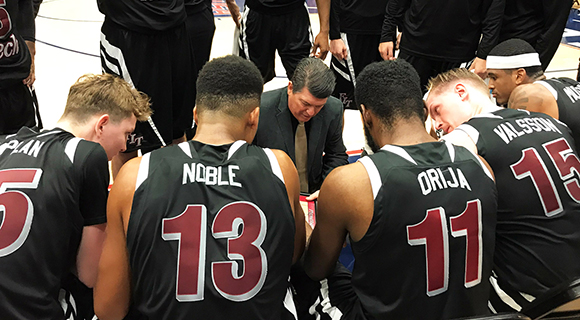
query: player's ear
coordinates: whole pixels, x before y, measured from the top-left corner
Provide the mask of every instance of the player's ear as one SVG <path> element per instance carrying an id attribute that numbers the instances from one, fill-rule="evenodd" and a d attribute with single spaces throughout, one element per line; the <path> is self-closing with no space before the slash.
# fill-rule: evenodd
<path id="1" fill-rule="evenodd" d="M 468 97 L 469 96 L 468 91 L 466 87 L 463 83 L 460 82 L 455 85 L 454 90 L 455 93 L 458 94 L 462 101 L 465 101 Z"/>
<path id="2" fill-rule="evenodd" d="M 95 127 L 94 129 L 97 136 L 98 136 L 102 135 L 104 128 L 110 121 L 110 116 L 107 114 L 103 114 L 97 118 L 97 120 L 95 123 Z"/>
<path id="3" fill-rule="evenodd" d="M 362 120 L 363 120 L 363 124 L 369 127 L 370 129 L 372 126 L 372 118 L 370 114 L 370 110 L 368 110 L 364 104 L 360 104 L 360 108 Z"/>
<path id="4" fill-rule="evenodd" d="M 193 117 L 194 121 L 197 125 L 198 122 L 199 124 L 198 119 L 197 106 L 195 106 L 193 110 Z"/>
<path id="5" fill-rule="evenodd" d="M 259 119 L 260 107 L 256 107 L 256 108 L 251 111 L 250 111 L 248 119 L 248 125 L 253 128 L 257 128 L 259 123 Z"/>
<path id="6" fill-rule="evenodd" d="M 522 84 L 526 79 L 527 78 L 527 74 L 524 68 L 520 68 L 516 70 L 515 75 L 515 84 L 518 85 Z"/>

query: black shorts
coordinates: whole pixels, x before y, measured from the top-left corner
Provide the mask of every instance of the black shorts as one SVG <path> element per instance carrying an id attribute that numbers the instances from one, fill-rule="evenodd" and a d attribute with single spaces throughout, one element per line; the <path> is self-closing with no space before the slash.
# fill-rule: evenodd
<path id="1" fill-rule="evenodd" d="M 22 126 L 30 127 L 34 127 L 38 125 L 37 120 L 37 112 L 35 96 L 28 86 L 19 81 L 13 84 L 13 85 L 0 88 L 0 135 L 11 134 L 16 133 Z"/>
<path id="2" fill-rule="evenodd" d="M 185 23 L 168 31 L 145 34 L 131 31 L 105 18 L 101 31 L 101 64 L 104 72 L 118 75 L 139 90 L 145 93 L 150 97 L 153 114 L 148 121 L 137 123 L 135 131 L 129 138 L 127 142 L 127 152 L 138 150 L 148 151 L 159 147 L 168 145 L 175 139 L 182 137 L 186 129 L 191 128 L 193 120 L 193 109 L 195 102 L 195 84 L 191 78 L 195 71 L 192 61 L 192 54 L 186 29 Z"/>
<path id="3" fill-rule="evenodd" d="M 312 35 L 307 7 L 281 15 L 268 15 L 260 13 L 245 6 L 242 15 L 239 39 L 239 55 L 253 62 L 259 68 L 265 83 L 275 78 L 275 54 L 277 50 L 286 71 L 287 76 L 290 80 L 300 60 L 309 56 L 312 45 Z"/>
<path id="4" fill-rule="evenodd" d="M 341 33 L 341 38 L 348 50 L 348 57 L 344 60 L 339 60 L 332 55 L 330 67 L 336 75 L 336 85 L 332 95 L 341 100 L 345 109 L 353 109 L 357 111 L 358 107 L 354 100 L 354 88 L 356 85 L 356 76 L 369 64 L 373 62 L 382 61 L 378 48 L 380 41 L 380 35 L 373 35 L 353 34 Z"/>
<path id="5" fill-rule="evenodd" d="M 186 21 L 186 25 L 194 57 L 196 71 L 195 76 L 196 80 L 197 75 L 205 63 L 209 61 L 213 38 L 215 31 L 215 23 L 212 9 L 209 7 L 201 11 L 189 14 L 188 15 Z"/>
<path id="6" fill-rule="evenodd" d="M 413 55 L 403 51 L 401 51 L 398 56 L 398 58 L 404 59 L 412 65 L 415 69 L 419 75 L 420 79 L 422 92 L 425 93 L 427 92 L 427 85 L 430 78 L 434 77 L 443 72 L 456 68 L 463 67 L 468 68 L 471 62 L 454 62 L 437 60 L 429 59 L 418 56 Z"/>

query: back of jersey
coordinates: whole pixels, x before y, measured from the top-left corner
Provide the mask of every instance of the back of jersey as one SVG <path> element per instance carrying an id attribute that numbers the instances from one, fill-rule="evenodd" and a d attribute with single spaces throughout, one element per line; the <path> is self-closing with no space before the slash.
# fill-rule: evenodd
<path id="1" fill-rule="evenodd" d="M 553 94 L 558 106 L 558 119 L 566 124 L 572 132 L 574 139 L 577 151 L 580 150 L 580 85 L 577 81 L 567 78 L 554 78 L 537 81 L 536 83 L 544 86 Z"/>
<path id="2" fill-rule="evenodd" d="M 580 185 L 578 179 L 580 164 L 569 129 L 562 123 L 542 113 L 532 113 L 522 110 L 502 109 L 492 113 L 482 114 L 455 129 L 467 132 L 476 144 L 479 154 L 487 160 L 495 174 L 498 192 L 498 218 L 495 261 L 495 270 L 500 286 L 505 290 L 516 290 L 533 296 L 537 296 L 556 285 L 580 274 Z"/>
<path id="3" fill-rule="evenodd" d="M 63 319 L 64 315 L 58 300 L 62 277 L 69 272 L 74 264 L 81 237 L 83 226 L 91 223 L 96 224 L 106 222 L 105 212 L 108 178 L 107 158 L 104 150 L 97 144 L 76 138 L 70 133 L 57 129 L 37 134 L 26 127 L 15 134 L 0 142 L 0 213 L 2 218 L 0 232 L 0 319 Z"/>
<path id="4" fill-rule="evenodd" d="M 285 296 L 294 247 L 295 224 L 279 164 L 272 152 L 240 141 L 227 145 L 218 146 L 206 145 L 196 141 L 190 141 L 149 153 L 142 160 L 127 233 L 127 243 L 132 275 L 133 299 L 138 310 L 151 319 L 279 319 Z"/>
<path id="5" fill-rule="evenodd" d="M 374 198 L 374 214 L 368 230 L 360 241 L 351 243 L 355 259 L 352 281 L 364 311 L 374 319 L 446 319 L 486 313 L 490 287 L 488 279 L 491 273 L 494 248 L 497 200 L 495 187 L 489 173 L 477 158 L 466 149 L 441 142 L 434 142 L 402 147 L 388 145 L 373 155 L 359 160 L 366 168 L 371 182 Z"/>

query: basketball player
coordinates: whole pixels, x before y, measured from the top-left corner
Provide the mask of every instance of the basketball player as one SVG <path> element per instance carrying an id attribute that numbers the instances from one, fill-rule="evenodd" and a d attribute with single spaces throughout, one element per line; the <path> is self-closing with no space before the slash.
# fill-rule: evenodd
<path id="1" fill-rule="evenodd" d="M 132 132 L 136 119 L 142 120 L 150 114 L 148 100 L 121 79 L 108 75 L 83 77 L 71 87 L 65 110 L 55 129 L 40 132 L 24 127 L 15 134 L 0 138 L 0 206 L 2 214 L 2 227 L 0 231 L 0 318 L 5 319 L 69 319 L 70 314 L 64 314 L 59 299 L 61 279 L 72 270 L 86 286 L 92 287 L 96 280 L 98 262 L 102 246 L 106 219 L 105 210 L 109 180 L 108 159 L 124 149 L 127 135 Z"/>
<path id="2" fill-rule="evenodd" d="M 334 71 L 337 81 L 333 96 L 340 99 L 345 109 L 357 109 L 354 99 L 354 87 L 356 83 L 356 77 L 365 66 L 373 62 L 382 60 L 378 47 L 380 42 L 381 31 L 387 0 L 331 0 L 330 29 L 330 49 L 332 56 L 330 68 Z"/>
<path id="3" fill-rule="evenodd" d="M 257 130 L 262 79 L 258 70 L 251 62 L 236 56 L 227 56 L 212 60 L 203 67 L 197 80 L 197 102 L 194 114 L 198 128 L 194 139 L 169 148 L 164 148 L 128 162 L 120 172 L 111 191 L 108 207 L 107 237 L 99 267 L 99 276 L 95 292 L 95 311 L 100 320 L 123 319 L 131 299 L 141 314 L 151 319 L 282 319 L 285 297 L 291 297 L 287 290 L 290 267 L 301 255 L 305 243 L 304 218 L 299 202 L 298 176 L 290 158 L 282 152 L 249 145 Z"/>
<path id="4" fill-rule="evenodd" d="M 35 25 L 32 4 L 32 0 L 0 0 L 0 131 L 0 135 L 15 133 L 23 126 L 33 127 L 37 125 L 36 119 L 37 113 L 35 109 L 35 97 L 32 93 L 31 88 L 35 79 L 34 65 L 35 43 Z"/>
<path id="5" fill-rule="evenodd" d="M 503 105 L 507 104 L 510 109 L 524 109 L 530 111 L 545 113 L 565 123 L 571 129 L 576 145 L 576 151 L 580 150 L 580 101 L 580 88 L 578 82 L 569 78 L 558 78 L 546 79 L 542 69 L 540 57 L 533 47 L 522 39 L 511 39 L 498 44 L 490 53 L 488 58 L 489 80 L 489 87 L 498 104 Z"/>
<path id="6" fill-rule="evenodd" d="M 427 134 L 424 125 L 425 113 L 418 73 L 404 59 L 369 64 L 357 78 L 356 99 L 360 104 L 367 140 L 375 153 L 349 165 L 336 168 L 324 181 L 319 197 L 317 222 L 305 257 L 305 270 L 312 279 L 318 280 L 328 276 L 334 270 L 338 256 L 347 234 L 356 260 L 351 284 L 340 270 L 321 282 L 322 312 L 330 314 L 332 319 L 446 319 L 486 313 L 490 285 L 487 278 L 491 273 L 495 234 L 496 191 L 491 173 L 481 160 L 464 148 L 437 141 Z M 336 281 L 337 276 L 346 280 Z"/>
<path id="7" fill-rule="evenodd" d="M 241 56 L 255 63 L 262 75 L 265 83 L 275 78 L 275 55 L 277 50 L 285 69 L 287 78 L 291 79 L 299 62 L 310 55 L 324 60 L 329 49 L 328 39 L 329 35 L 330 0 L 315 0 L 320 24 L 320 31 L 313 42 L 308 9 L 305 0 L 249 0 L 245 1 L 242 15 L 239 19 L 239 9 L 233 0 L 226 0 L 228 7 L 236 24 L 239 28 L 239 35 L 237 53 Z"/>
<path id="8" fill-rule="evenodd" d="M 101 65 L 104 72 L 114 74 L 122 78 L 139 90 L 144 92 L 151 97 L 153 113 L 152 118 L 145 122 L 137 123 L 136 130 L 127 140 L 127 151 L 114 158 L 112 164 L 113 178 L 126 161 L 136 156 L 138 149 L 145 153 L 160 147 L 184 141 L 185 130 L 190 129 L 192 125 L 192 111 L 195 100 L 194 82 L 196 71 L 185 23 L 186 15 L 184 0 L 168 1 L 99 0 L 97 0 L 98 8 L 105 16 L 101 31 Z"/>
<path id="9" fill-rule="evenodd" d="M 427 104 L 430 113 L 436 124 L 436 128 L 450 133 L 442 138 L 447 141 L 463 145 L 482 156 L 490 165 L 495 173 L 498 192 L 498 218 L 494 264 L 495 277 L 491 279 L 497 292 L 504 291 L 509 297 L 511 305 L 524 307 L 536 297 L 562 282 L 580 274 L 580 185 L 573 171 L 580 172 L 580 162 L 574 147 L 572 135 L 566 125 L 545 114 L 526 111 L 499 108 L 490 100 L 487 85 L 479 77 L 464 69 L 454 69 L 431 79 Z M 497 296 L 492 296 L 492 302 L 496 311 L 506 310 Z"/>

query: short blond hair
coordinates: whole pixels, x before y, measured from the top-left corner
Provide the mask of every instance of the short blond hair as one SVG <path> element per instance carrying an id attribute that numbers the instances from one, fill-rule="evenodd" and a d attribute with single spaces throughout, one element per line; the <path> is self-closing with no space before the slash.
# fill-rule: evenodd
<path id="1" fill-rule="evenodd" d="M 152 114 L 149 98 L 146 94 L 138 91 L 121 78 L 117 76 L 109 74 L 93 75 L 95 74 L 87 74 L 80 77 L 70 88 L 64 112 L 62 118 L 68 118 L 80 124 L 82 124 L 89 120 L 92 116 L 97 115 L 108 114 L 112 122 L 118 123 L 134 114 L 138 121 L 145 121 Z"/>
<path id="2" fill-rule="evenodd" d="M 475 88 L 479 90 L 485 94 L 489 94 L 489 90 L 487 85 L 479 76 L 472 72 L 464 68 L 455 68 L 442 73 L 430 79 L 428 84 L 428 88 L 429 92 L 433 92 L 444 88 L 451 84 L 455 84 L 461 81 L 465 81 L 471 84 Z"/>

